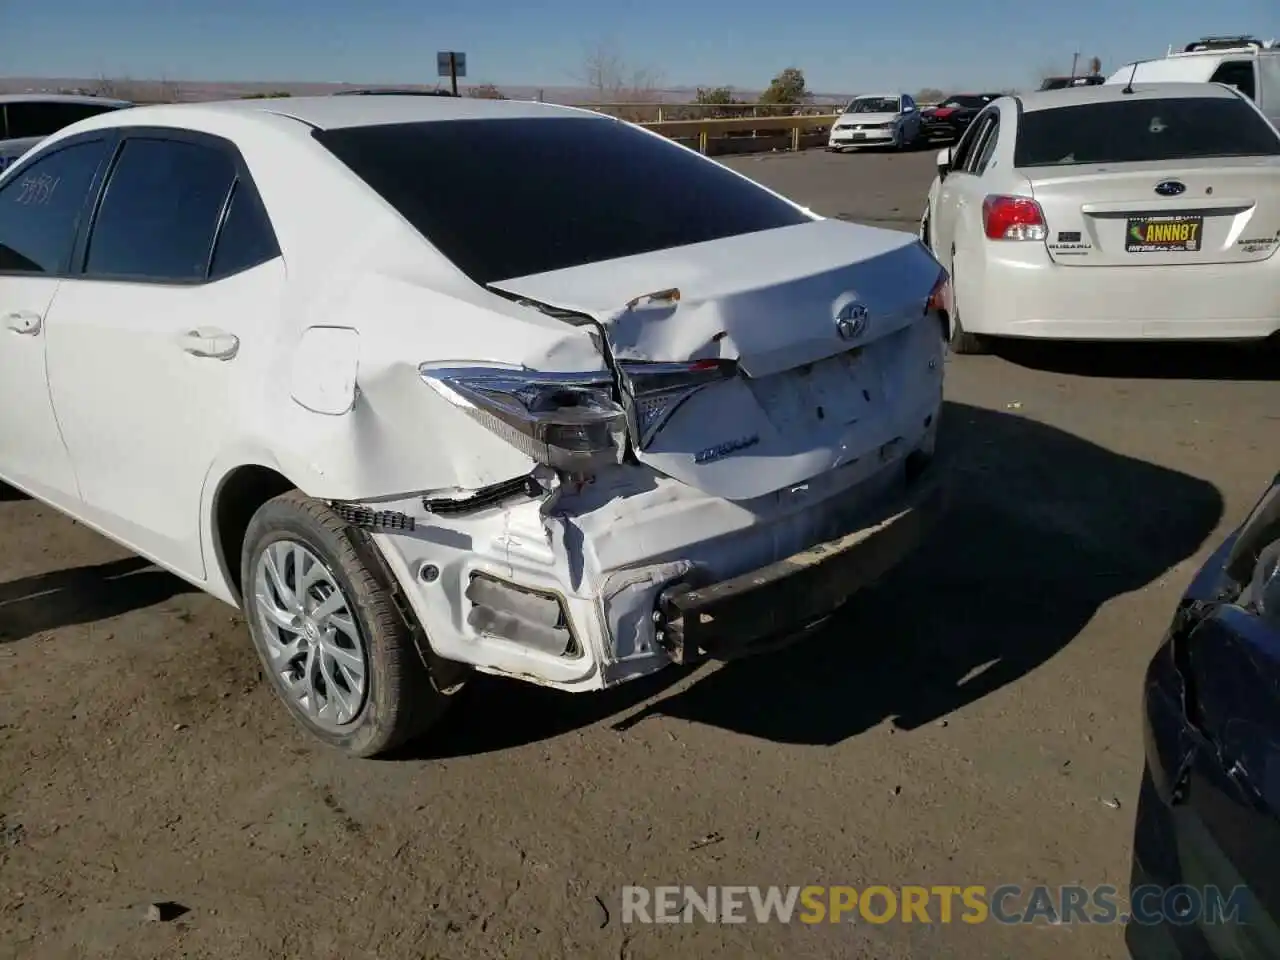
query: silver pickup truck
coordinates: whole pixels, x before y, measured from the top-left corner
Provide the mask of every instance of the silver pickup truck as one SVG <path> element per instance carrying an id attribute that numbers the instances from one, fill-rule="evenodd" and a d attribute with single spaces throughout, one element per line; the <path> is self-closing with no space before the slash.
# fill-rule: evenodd
<path id="1" fill-rule="evenodd" d="M 132 106 L 128 101 L 85 95 L 59 94 L 15 94 L 0 96 L 0 172 L 40 141 L 57 131 L 75 122 L 100 113 Z"/>

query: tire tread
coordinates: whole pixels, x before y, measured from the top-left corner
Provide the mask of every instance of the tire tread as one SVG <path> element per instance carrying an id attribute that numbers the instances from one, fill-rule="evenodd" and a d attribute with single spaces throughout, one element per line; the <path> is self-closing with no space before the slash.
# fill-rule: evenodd
<path id="1" fill-rule="evenodd" d="M 380 566 L 367 561 L 365 552 L 376 549 L 366 534 L 349 526 L 324 503 L 293 489 L 266 502 L 253 517 L 245 541 L 242 578 L 246 585 L 251 583 L 250 561 L 254 545 L 272 531 L 306 534 L 308 526 L 321 535 L 320 542 L 310 544 L 328 555 L 352 589 L 351 601 L 359 608 L 370 665 L 371 686 L 361 720 L 348 735 L 306 726 L 310 733 L 356 757 L 372 757 L 392 751 L 420 736 L 443 714 L 451 699 L 437 691 L 414 641 L 411 624 L 407 623 L 387 584 L 380 579 Z M 289 703 L 289 710 L 301 719 L 298 710 Z M 367 716 L 371 706 L 375 709 L 372 718 Z"/>

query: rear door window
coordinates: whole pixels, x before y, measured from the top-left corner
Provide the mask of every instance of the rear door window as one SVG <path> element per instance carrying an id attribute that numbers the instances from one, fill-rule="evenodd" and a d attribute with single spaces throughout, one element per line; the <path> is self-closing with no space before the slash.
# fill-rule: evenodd
<path id="1" fill-rule="evenodd" d="M 236 184 L 214 248 L 209 274 L 211 280 L 217 280 L 246 270 L 277 257 L 280 253 L 275 235 L 266 213 L 251 184 L 242 180 Z"/>
<path id="2" fill-rule="evenodd" d="M 1210 78 L 1210 82 L 1222 83 L 1238 88 L 1246 97 L 1257 100 L 1257 93 L 1254 72 L 1254 60 L 1232 60 L 1222 62 Z"/>
<path id="3" fill-rule="evenodd" d="M 181 140 L 133 137 L 126 140 L 113 168 L 90 235 L 84 271 L 86 276 L 171 282 L 193 282 L 206 280 L 215 236 L 237 172 L 233 158 L 221 149 Z"/>
<path id="4" fill-rule="evenodd" d="M 11 102 L 5 105 L 7 137 L 13 139 L 46 137 L 78 121 L 117 108 L 108 105 L 50 101 Z"/>
<path id="5" fill-rule="evenodd" d="M 54 150 L 28 164 L 5 183 L 0 192 L 0 273 L 60 274 L 67 269 L 79 224 L 88 207 L 87 199 L 100 167 L 105 163 L 110 148 L 103 139 L 74 143 Z"/>
<path id="6" fill-rule="evenodd" d="M 1019 122 L 1014 159 L 1015 167 L 1138 162 L 1244 156 L 1280 156 L 1280 136 L 1249 103 L 1232 96 L 1167 99 L 1138 98 L 1025 112 Z"/>
<path id="7" fill-rule="evenodd" d="M 981 177 L 989 163 L 997 143 L 1000 129 L 998 113 L 993 110 L 984 113 L 979 119 L 985 123 L 986 128 L 981 133 L 981 140 L 977 143 L 969 166 L 972 173 Z"/>
<path id="8" fill-rule="evenodd" d="M 1280 52 L 1260 56 L 1257 61 L 1259 77 L 1259 104 L 1267 115 L 1273 119 L 1280 118 Z"/>
<path id="9" fill-rule="evenodd" d="M 952 151 L 951 164 L 951 170 L 959 172 L 967 172 L 967 168 L 973 156 L 977 142 L 980 138 L 985 125 L 980 116 L 971 123 Z"/>
<path id="10" fill-rule="evenodd" d="M 481 284 L 808 222 L 809 217 L 789 203 L 726 168 L 629 124 L 592 117 L 550 117 L 439 121 L 355 127 L 316 132 L 312 134 L 466 274 Z"/>

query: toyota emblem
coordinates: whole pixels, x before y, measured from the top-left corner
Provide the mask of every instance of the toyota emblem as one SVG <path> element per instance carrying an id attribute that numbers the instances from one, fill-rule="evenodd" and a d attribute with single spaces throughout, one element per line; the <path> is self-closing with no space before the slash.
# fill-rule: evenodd
<path id="1" fill-rule="evenodd" d="M 844 340 L 853 340 L 862 336 L 866 331 L 869 324 L 869 312 L 865 305 L 858 302 L 851 302 L 841 308 L 836 317 L 836 326 L 839 337 Z"/>

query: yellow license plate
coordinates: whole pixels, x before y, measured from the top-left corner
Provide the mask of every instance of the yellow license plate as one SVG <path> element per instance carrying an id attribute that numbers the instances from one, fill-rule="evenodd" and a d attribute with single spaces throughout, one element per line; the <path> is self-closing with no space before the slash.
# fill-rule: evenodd
<path id="1" fill-rule="evenodd" d="M 1172 215 L 1129 217 L 1126 226 L 1125 248 L 1127 252 L 1139 253 L 1152 252 L 1195 252 L 1201 249 L 1204 217 L 1200 216 Z"/>

